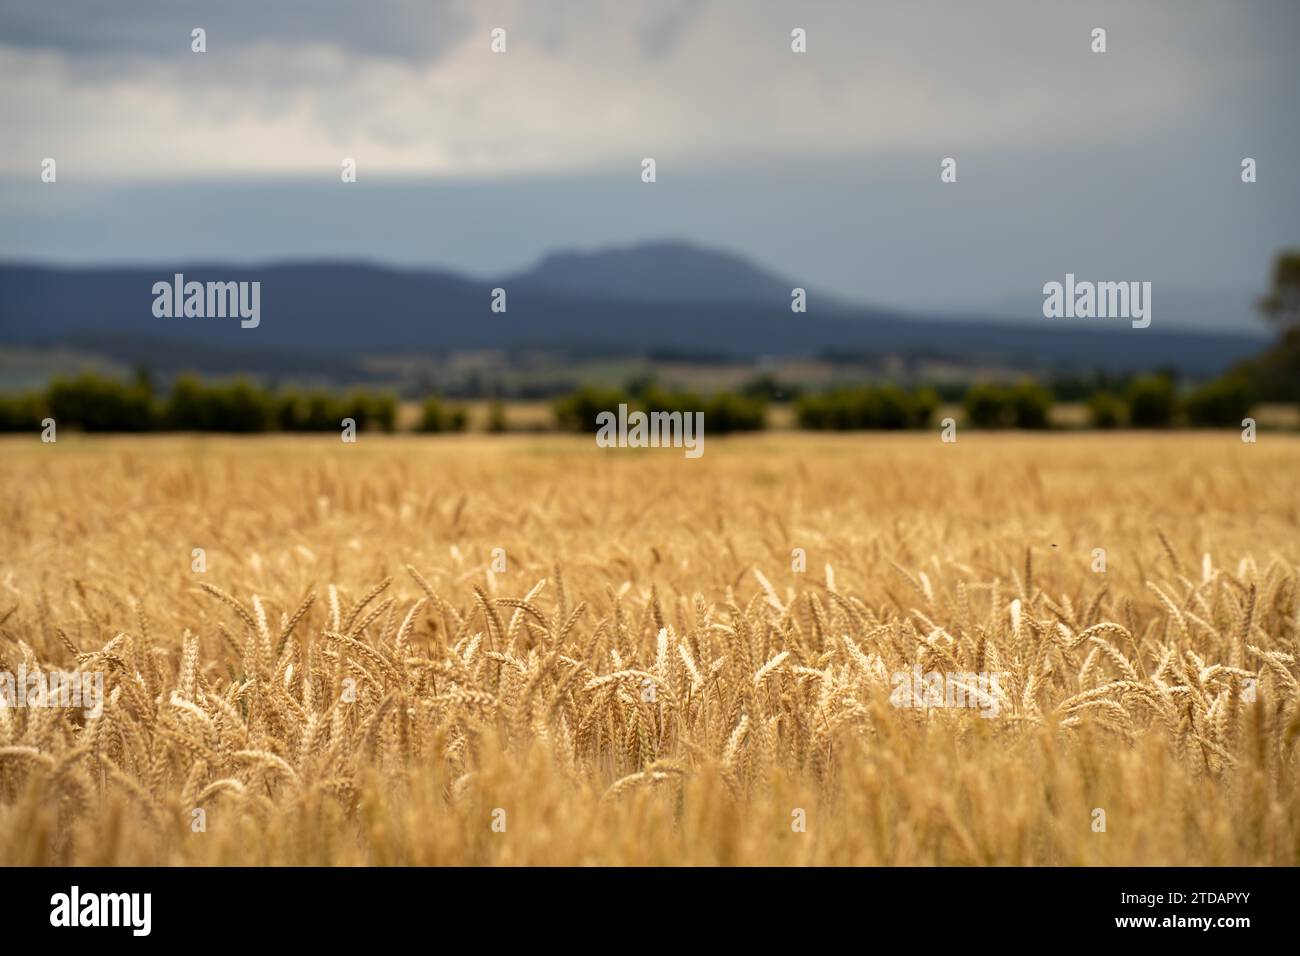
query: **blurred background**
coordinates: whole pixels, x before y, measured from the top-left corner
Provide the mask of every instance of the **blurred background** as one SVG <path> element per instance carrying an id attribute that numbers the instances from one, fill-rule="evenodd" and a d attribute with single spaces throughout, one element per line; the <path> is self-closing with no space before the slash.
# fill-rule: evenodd
<path id="1" fill-rule="evenodd" d="M 1297 179 L 1300 6 L 1288 1 L 1044 4 L 1018 0 L 899 2 L 455 2 L 451 0 L 148 2 L 2 0 L 0 33 L 0 428 L 27 429 L 47 414 L 85 429 L 334 428 L 346 409 L 376 428 L 574 429 L 617 398 L 652 407 L 707 406 L 715 427 L 919 428 L 948 406 L 975 424 L 1009 427 L 1233 424 L 1252 408 L 1272 427 L 1295 426 L 1300 183 Z M 1044 319 L 1041 287 L 1070 273 L 1090 281 L 1151 281 L 1153 321 Z M 232 319 L 155 317 L 151 286 L 178 273 L 193 281 L 261 281 L 261 324 L 248 330 Z M 956 159 L 957 182 L 939 181 L 943 158 Z M 791 312 L 792 288 L 807 290 L 807 312 Z M 1243 158 L 1257 163 L 1258 181 L 1242 183 Z M 793 29 L 806 30 L 806 53 L 791 51 Z M 1106 53 L 1092 52 L 1095 27 L 1106 29 Z M 655 182 L 642 181 L 643 159 L 656 160 Z M 490 309 L 496 288 L 506 290 L 506 311 Z"/>

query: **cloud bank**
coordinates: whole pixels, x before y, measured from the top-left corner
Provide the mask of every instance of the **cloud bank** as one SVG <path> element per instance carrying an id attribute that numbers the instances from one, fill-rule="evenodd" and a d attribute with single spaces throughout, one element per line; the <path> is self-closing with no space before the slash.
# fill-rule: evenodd
<path id="1" fill-rule="evenodd" d="M 744 0 L 701 2 L 467 2 L 418 0 L 174 3 L 115 2 L 19 0 L 0 9 L 0 115 L 10 143 L 0 155 L 0 175 L 28 175 L 43 156 L 54 156 L 69 176 L 115 179 L 273 175 L 333 176 L 343 156 L 356 158 L 362 175 L 505 176 L 608 168 L 654 155 L 669 177 L 674 167 L 927 149 L 946 156 L 967 149 L 1029 149 L 1135 145 L 1175 124 L 1213 121 L 1254 85 L 1254 100 L 1265 110 L 1298 73 L 1280 23 L 1300 23 L 1300 7 L 1285 2 L 1046 4 L 1025 0 L 799 4 Z M 1108 29 L 1110 53 L 1089 52 L 1090 29 Z M 207 30 L 207 53 L 190 52 L 190 29 Z M 807 30 L 808 53 L 791 53 L 790 30 Z M 490 52 L 490 31 L 507 30 L 507 53 Z"/>

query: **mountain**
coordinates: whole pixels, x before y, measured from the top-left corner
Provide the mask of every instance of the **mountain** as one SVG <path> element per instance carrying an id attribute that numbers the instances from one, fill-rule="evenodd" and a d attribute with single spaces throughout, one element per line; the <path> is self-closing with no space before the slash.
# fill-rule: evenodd
<path id="1" fill-rule="evenodd" d="M 762 306 L 789 300 L 796 283 L 772 275 L 739 256 L 678 241 L 659 241 L 587 252 L 569 251 L 550 254 L 529 271 L 511 277 L 502 284 L 508 288 L 581 298 L 644 303 L 747 303 Z"/>
<path id="2" fill-rule="evenodd" d="M 59 267 L 19 264 L 0 265 L 0 346 L 70 347 L 167 368 L 293 369 L 353 363 L 359 356 L 483 349 L 518 350 L 540 348 L 573 352 L 717 354 L 742 359 L 835 353 L 939 357 L 970 365 L 1000 363 L 1035 369 L 1124 371 L 1171 366 L 1191 375 L 1210 375 L 1260 350 L 1266 341 L 1262 335 L 1182 331 L 1159 315 L 1150 328 L 1136 331 L 1124 320 L 1014 322 L 913 314 L 835 302 L 810 289 L 807 314 L 790 312 L 790 283 L 738 257 L 679 243 L 656 243 L 644 246 L 547 256 L 531 271 L 497 280 L 474 279 L 446 271 L 399 269 L 348 262 L 307 262 L 246 266 L 212 263 L 163 263 L 148 267 Z M 256 328 L 241 328 L 238 318 L 155 318 L 153 286 L 180 273 L 189 281 L 260 281 L 260 322 Z M 507 311 L 490 310 L 494 287 L 507 290 Z"/>

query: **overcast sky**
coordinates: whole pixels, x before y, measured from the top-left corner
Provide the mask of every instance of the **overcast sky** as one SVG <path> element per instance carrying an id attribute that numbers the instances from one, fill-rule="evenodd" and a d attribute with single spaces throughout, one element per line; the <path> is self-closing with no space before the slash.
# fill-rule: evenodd
<path id="1" fill-rule="evenodd" d="M 530 2 L 279 0 L 0 0 L 0 258 L 84 262 L 343 257 L 505 274 L 554 249 L 676 237 L 738 251 L 807 285 L 884 304 L 974 311 L 1041 300 L 1041 284 L 1071 271 L 1085 278 L 1151 280 L 1159 291 L 1240 305 L 1237 322 L 1266 282 L 1273 252 L 1300 243 L 1299 3 L 1294 0 L 1084 2 L 915 0 L 778 3 L 759 0 L 534 0 Z M 957 158 L 958 183 L 939 183 L 939 161 Z M 1241 184 L 1240 160 L 1258 160 L 1259 182 Z M 339 182 L 342 158 L 357 159 L 358 183 Z M 790 52 L 791 28 L 807 29 L 807 54 Z M 58 183 L 40 183 L 42 158 L 57 159 Z M 639 181 L 644 156 L 658 161 L 658 183 Z M 1108 53 L 1090 52 L 1092 28 L 1106 28 Z M 207 53 L 190 52 L 192 28 L 207 29 Z M 507 30 L 507 53 L 490 52 L 492 28 Z"/>

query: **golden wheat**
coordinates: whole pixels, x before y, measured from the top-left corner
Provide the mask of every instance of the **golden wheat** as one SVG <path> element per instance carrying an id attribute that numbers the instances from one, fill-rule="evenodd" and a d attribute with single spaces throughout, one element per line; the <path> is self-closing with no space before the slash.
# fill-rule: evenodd
<path id="1" fill-rule="evenodd" d="M 576 439 L 378 439 L 344 447 L 321 439 L 61 439 L 56 447 L 4 441 L 0 485 L 0 671 L 102 671 L 103 713 L 64 708 L 0 708 L 0 862 L 112 864 L 1294 864 L 1300 862 L 1300 798 L 1295 787 L 1300 726 L 1300 605 L 1295 474 L 1300 443 L 1270 435 L 1253 447 L 1212 435 L 966 437 L 955 447 L 924 437 L 767 436 L 713 443 L 706 459 L 604 452 Z M 898 676 L 934 672 L 978 707 L 898 707 Z M 205 548 L 207 571 L 191 570 L 191 549 Z M 1094 571 L 1094 548 L 1106 549 L 1106 572 Z M 505 572 L 491 571 L 497 547 L 508 556 Z M 824 572 L 803 573 L 793 549 Z"/>

